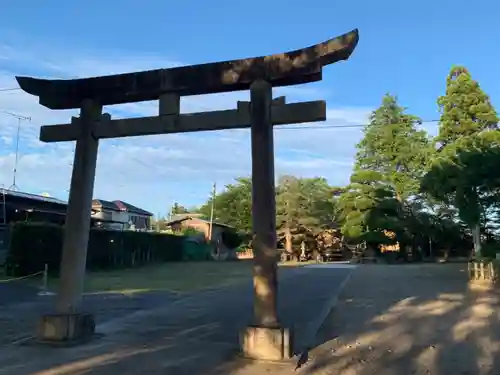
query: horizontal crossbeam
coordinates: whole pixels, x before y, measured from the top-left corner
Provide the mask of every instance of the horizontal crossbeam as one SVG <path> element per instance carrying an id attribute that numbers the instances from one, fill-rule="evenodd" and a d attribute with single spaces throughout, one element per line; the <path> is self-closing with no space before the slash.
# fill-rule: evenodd
<path id="1" fill-rule="evenodd" d="M 28 93 L 39 97 L 40 104 L 52 109 L 64 109 L 79 108 L 83 100 L 91 99 L 103 106 L 126 103 L 156 100 L 162 95 L 171 93 L 182 96 L 210 94 L 243 90 L 248 90 L 253 82 L 259 79 L 264 79 L 274 87 L 294 85 L 318 81 L 322 79 L 322 66 L 349 59 L 358 42 L 359 37 L 357 29 L 347 33 L 312 46 L 284 53 L 243 59 L 130 73 L 97 77 L 64 80 L 58 79 L 43 79 L 28 77 L 16 77 L 21 89 Z"/>
<path id="2" fill-rule="evenodd" d="M 165 134 L 232 129 L 250 128 L 250 120 L 249 105 L 239 105 L 238 109 L 175 115 L 169 115 L 112 120 L 104 115 L 100 121 L 95 123 L 93 127 L 93 135 L 97 138 L 116 138 L 136 136 Z M 271 117 L 273 125 L 278 125 L 317 122 L 326 120 L 326 101 L 312 101 L 272 106 Z M 79 118 L 73 117 L 71 124 L 63 124 L 42 126 L 40 132 L 40 140 L 44 142 L 76 141 L 79 134 Z"/>

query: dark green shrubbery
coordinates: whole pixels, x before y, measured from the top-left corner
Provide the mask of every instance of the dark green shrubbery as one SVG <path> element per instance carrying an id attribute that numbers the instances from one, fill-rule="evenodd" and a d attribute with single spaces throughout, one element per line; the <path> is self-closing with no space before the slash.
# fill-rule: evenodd
<path id="1" fill-rule="evenodd" d="M 235 230 L 229 229 L 230 230 L 225 230 L 222 234 L 222 240 L 225 246 L 226 246 L 231 249 L 235 249 L 242 245 L 245 240 L 246 239 L 244 234 L 236 232 Z"/>
<path id="2" fill-rule="evenodd" d="M 184 237 L 167 234 L 129 231 L 114 231 L 91 228 L 87 254 L 87 270 L 123 268 L 138 266 L 147 263 L 181 261 L 184 255 Z M 60 265 L 63 236 L 63 227 L 56 225 L 44 223 L 22 223 L 14 223 L 10 229 L 9 249 L 6 261 L 6 270 L 10 275 L 19 276 L 35 273 L 44 269 L 44 264 L 48 265 L 49 271 L 54 274 L 58 274 Z"/>

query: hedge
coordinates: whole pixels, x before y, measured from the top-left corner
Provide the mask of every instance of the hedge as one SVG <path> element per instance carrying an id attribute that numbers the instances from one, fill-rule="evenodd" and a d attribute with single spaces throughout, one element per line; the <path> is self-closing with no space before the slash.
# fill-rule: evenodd
<path id="1" fill-rule="evenodd" d="M 184 238 L 180 236 L 158 233 L 127 231 L 116 231 L 91 228 L 87 252 L 87 260 L 86 264 L 87 270 L 100 270 L 133 267 L 149 263 L 182 261 L 184 257 Z M 10 231 L 9 248 L 6 261 L 6 271 L 13 276 L 22 276 L 41 271 L 46 263 L 51 273 L 57 275 L 59 271 L 61 258 L 63 237 L 63 227 L 58 225 L 46 223 L 38 223 L 21 222 L 12 224 Z"/>

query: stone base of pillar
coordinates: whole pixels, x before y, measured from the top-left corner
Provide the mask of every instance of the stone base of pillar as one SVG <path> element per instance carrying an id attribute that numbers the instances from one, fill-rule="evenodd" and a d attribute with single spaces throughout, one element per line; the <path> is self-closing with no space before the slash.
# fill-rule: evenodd
<path id="1" fill-rule="evenodd" d="M 248 326 L 240 335 L 240 344 L 243 356 L 247 358 L 260 360 L 279 361 L 290 359 L 293 355 L 292 345 L 293 337 L 291 330 L 281 327 L 274 328 L 254 326 Z"/>
<path id="2" fill-rule="evenodd" d="M 74 344 L 86 341 L 92 338 L 95 332 L 95 321 L 93 315 L 88 313 L 76 313 L 72 314 L 48 314 L 41 317 L 38 322 L 36 333 L 36 337 L 37 341 L 41 342 L 57 344 Z"/>

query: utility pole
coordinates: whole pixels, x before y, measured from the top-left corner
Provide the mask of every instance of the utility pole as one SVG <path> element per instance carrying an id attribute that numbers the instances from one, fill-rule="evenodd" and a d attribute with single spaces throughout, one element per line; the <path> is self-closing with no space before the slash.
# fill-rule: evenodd
<path id="1" fill-rule="evenodd" d="M 213 224 L 215 203 L 216 191 L 216 184 L 214 181 L 213 186 L 212 192 L 211 207 L 210 221 L 209 232 L 209 241 L 213 240 L 212 239 L 212 230 Z"/>
<path id="2" fill-rule="evenodd" d="M 6 195 L 4 186 L 2 183 L 1 187 L 2 193 L 2 208 L 3 226 L 5 226 L 7 222 L 6 211 Z"/>
<path id="3" fill-rule="evenodd" d="M 159 232 L 160 232 L 160 213 L 158 212 L 156 224 L 156 231 Z"/>
<path id="4" fill-rule="evenodd" d="M 14 113 L 6 111 L 2 111 L 2 113 L 4 113 L 13 117 L 17 118 L 18 122 L 17 124 L 17 128 L 15 148 L 15 158 L 13 172 L 13 182 L 11 186 L 10 185 L 9 190 L 17 191 L 19 190 L 16 184 L 16 180 L 17 168 L 19 156 L 19 146 L 20 132 L 21 122 L 24 121 L 31 121 L 31 117 L 24 116 Z"/>

